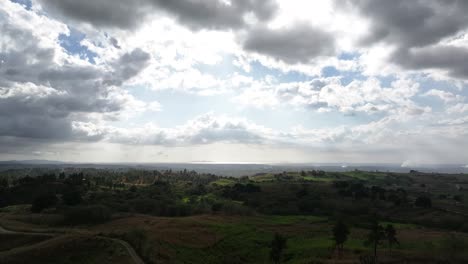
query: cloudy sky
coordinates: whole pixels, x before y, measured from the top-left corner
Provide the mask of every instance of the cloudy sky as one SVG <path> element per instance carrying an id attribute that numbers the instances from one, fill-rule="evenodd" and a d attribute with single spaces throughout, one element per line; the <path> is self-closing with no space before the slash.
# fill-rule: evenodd
<path id="1" fill-rule="evenodd" d="M 315 162 L 428 164 L 433 163 L 468 163 L 468 0 L 416 0 L 412 1 L 358 0 L 335 1 L 263 0 L 0 0 L 0 159 L 44 159 L 85 162 Z"/>

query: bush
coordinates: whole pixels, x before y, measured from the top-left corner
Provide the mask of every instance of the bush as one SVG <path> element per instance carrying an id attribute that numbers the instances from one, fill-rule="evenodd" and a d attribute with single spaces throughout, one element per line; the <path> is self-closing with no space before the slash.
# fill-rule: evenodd
<path id="1" fill-rule="evenodd" d="M 449 234 L 448 236 L 444 238 L 441 242 L 441 250 L 450 258 L 456 258 L 461 255 L 463 254 L 468 246 L 464 238 L 453 234 Z"/>
<path id="2" fill-rule="evenodd" d="M 40 213 L 42 210 L 53 206 L 56 205 L 58 200 L 55 194 L 46 194 L 44 195 L 38 196 L 38 197 L 34 199 L 31 209 L 32 212 L 35 213 Z"/>
<path id="3" fill-rule="evenodd" d="M 151 199 L 135 199 L 130 201 L 131 208 L 136 212 L 138 213 L 145 214 L 158 214 L 159 210 L 162 206 L 157 200 Z"/>
<path id="4" fill-rule="evenodd" d="M 65 213 L 65 224 L 96 224 L 105 222 L 110 220 L 111 214 L 110 210 L 106 206 L 100 205 L 93 205 L 89 206 L 86 206 L 71 208 Z"/>
<path id="5" fill-rule="evenodd" d="M 70 205 L 73 206 L 78 204 L 82 202 L 82 198 L 80 192 L 77 190 L 73 190 L 71 191 L 65 192 L 62 197 L 63 200 L 66 205 Z"/>
<path id="6" fill-rule="evenodd" d="M 415 206 L 424 208 L 428 208 L 432 207 L 432 202 L 430 198 L 426 196 L 419 196 L 415 201 Z"/>

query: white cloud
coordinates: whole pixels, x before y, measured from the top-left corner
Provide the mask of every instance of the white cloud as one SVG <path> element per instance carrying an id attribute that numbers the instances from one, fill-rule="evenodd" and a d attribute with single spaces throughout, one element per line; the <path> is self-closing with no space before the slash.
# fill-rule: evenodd
<path id="1" fill-rule="evenodd" d="M 450 92 L 441 90 L 433 89 L 432 89 L 422 95 L 427 96 L 432 96 L 440 98 L 440 99 L 446 103 L 454 102 L 456 101 L 460 101 L 464 100 L 464 97 L 459 95 L 456 95 Z"/>
<path id="2" fill-rule="evenodd" d="M 104 123 L 98 124 L 94 123 L 74 122 L 74 132 L 84 138 L 88 138 L 88 140 L 103 140 L 113 142 L 130 144 L 171 145 L 188 145 L 209 144 L 217 142 L 238 143 L 260 143 L 270 138 L 273 132 L 269 129 L 252 123 L 244 119 L 221 116 L 216 116 L 211 113 L 207 113 L 188 121 L 183 125 L 173 128 L 162 128 L 150 123 L 141 127 L 131 128 L 121 128 L 113 127 Z"/>
<path id="3" fill-rule="evenodd" d="M 448 107 L 447 112 L 447 113 L 452 114 L 460 114 L 468 112 L 468 104 L 466 103 L 458 103 L 452 106 Z"/>
<path id="4" fill-rule="evenodd" d="M 306 82 L 299 82 L 279 83 L 281 82 L 268 83 L 264 81 L 255 81 L 250 84 L 250 87 L 244 89 L 242 93 L 234 99 L 235 102 L 256 107 L 274 107 L 282 103 L 297 107 L 300 106 L 324 112 L 335 110 L 343 113 L 362 112 L 370 114 L 380 112 L 396 113 L 397 112 L 405 112 L 411 115 L 420 114 L 431 111 L 431 108 L 418 106 L 411 98 L 417 94 L 419 90 L 419 84 L 405 79 L 400 79 L 392 82 L 390 87 L 382 87 L 380 81 L 375 78 L 369 78 L 363 81 L 355 80 L 344 86 L 339 77 L 331 77 L 329 78 L 319 78 Z"/>

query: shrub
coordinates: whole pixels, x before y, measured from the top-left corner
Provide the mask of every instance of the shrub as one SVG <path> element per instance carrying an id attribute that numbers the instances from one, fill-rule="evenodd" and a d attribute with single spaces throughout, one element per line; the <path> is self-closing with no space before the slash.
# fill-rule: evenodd
<path id="1" fill-rule="evenodd" d="M 40 213 L 42 210 L 53 206 L 56 205 L 58 200 L 55 194 L 44 194 L 46 195 L 41 195 L 34 199 L 33 203 L 32 204 L 31 211 L 34 213 Z"/>
<path id="2" fill-rule="evenodd" d="M 100 205 L 93 205 L 89 206 L 83 206 L 79 207 L 71 208 L 65 213 L 65 223 L 70 224 L 96 224 L 105 222 L 110 220 L 111 214 L 110 210 L 106 206 Z"/>
<path id="3" fill-rule="evenodd" d="M 432 207 L 432 202 L 430 198 L 426 196 L 419 196 L 415 201 L 415 206 L 424 208 L 428 208 Z"/>
<path id="4" fill-rule="evenodd" d="M 77 190 L 73 190 L 71 191 L 65 192 L 62 197 L 63 200 L 66 205 L 72 205 L 70 206 L 76 205 L 82 202 L 82 198 L 80 192 Z"/>
<path id="5" fill-rule="evenodd" d="M 147 214 L 154 214 L 158 212 L 158 208 L 162 207 L 161 206 L 158 202 L 157 200 L 151 199 L 135 199 L 130 201 L 130 204 L 134 211 L 138 213 Z"/>

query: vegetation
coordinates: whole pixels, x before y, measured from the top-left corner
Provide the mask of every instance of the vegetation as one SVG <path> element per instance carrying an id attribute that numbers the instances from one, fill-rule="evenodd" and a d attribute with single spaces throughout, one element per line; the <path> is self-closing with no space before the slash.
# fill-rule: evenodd
<path id="1" fill-rule="evenodd" d="M 270 260 L 271 260 L 276 264 L 280 263 L 283 256 L 283 253 L 287 246 L 287 239 L 281 235 L 277 233 L 275 233 L 273 239 L 271 243 Z"/>
<path id="2" fill-rule="evenodd" d="M 59 240 L 63 242 L 99 244 L 102 250 L 113 252 L 109 257 L 90 250 L 103 263 L 117 254 L 125 255 L 129 253 L 108 241 L 98 242 L 105 238 L 120 239 L 129 243 L 147 263 L 324 263 L 332 261 L 347 263 L 436 263 L 440 262 L 461 263 L 468 261 L 468 255 L 465 251 L 468 239 L 468 207 L 465 199 L 468 188 L 468 176 L 443 174 L 368 172 L 359 171 L 339 172 L 310 171 L 265 173 L 248 177 L 230 178 L 184 170 L 172 171 L 89 169 L 68 168 L 60 171 L 48 170 L 20 169 L 0 172 L 0 225 L 6 228 L 35 232 L 60 232 L 53 238 L 18 238 L 11 244 L 15 250 L 28 249 L 21 257 L 9 250 L 0 253 L 0 259 L 6 263 L 28 263 L 26 256 L 39 256 L 35 248 Z M 68 263 L 84 263 L 86 258 L 71 250 L 70 255 L 76 254 Z M 89 245 L 79 245 L 85 249 Z M 4 248 L 11 248 L 5 243 Z"/>
<path id="3" fill-rule="evenodd" d="M 340 251 L 340 255 L 342 253 L 344 244 L 347 240 L 350 232 L 348 228 L 343 222 L 342 220 L 339 220 L 335 225 L 333 229 L 333 238 L 335 242 L 335 247 Z"/>

